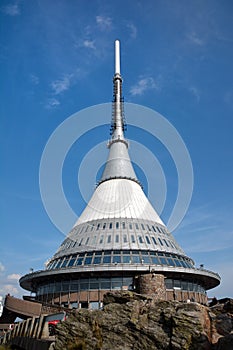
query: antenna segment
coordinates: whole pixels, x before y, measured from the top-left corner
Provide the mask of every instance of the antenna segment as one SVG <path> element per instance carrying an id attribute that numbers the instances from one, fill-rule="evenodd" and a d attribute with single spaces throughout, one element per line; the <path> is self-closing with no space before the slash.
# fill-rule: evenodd
<path id="1" fill-rule="evenodd" d="M 119 40 L 116 40 L 115 43 L 115 74 L 120 74 L 120 44 Z"/>
<path id="2" fill-rule="evenodd" d="M 112 141 L 120 140 L 120 141 L 124 140 L 125 143 L 127 143 L 124 139 L 124 132 L 126 128 L 125 120 L 124 115 L 124 109 L 122 91 L 122 78 L 120 72 L 120 41 L 116 39 L 115 44 L 115 73 L 113 79 L 113 102 L 112 117 L 111 130 L 110 134 L 112 135 L 112 140 L 109 145 L 112 144 Z"/>

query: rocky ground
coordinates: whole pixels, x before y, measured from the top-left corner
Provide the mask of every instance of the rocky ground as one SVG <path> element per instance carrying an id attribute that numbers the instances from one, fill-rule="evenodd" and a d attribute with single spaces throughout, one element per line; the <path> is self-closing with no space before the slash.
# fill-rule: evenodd
<path id="1" fill-rule="evenodd" d="M 233 350 L 233 317 L 233 300 L 229 300 L 224 304 L 218 304 L 210 308 L 194 302 L 188 303 L 184 303 L 173 301 L 155 301 L 151 298 L 129 292 L 118 292 L 116 293 L 107 293 L 104 300 L 104 306 L 103 310 L 89 310 L 83 309 L 76 311 L 64 322 L 58 326 L 54 350 L 73 350 L 77 349 L 82 350 L 109 350 L 113 349 L 122 350 Z"/>

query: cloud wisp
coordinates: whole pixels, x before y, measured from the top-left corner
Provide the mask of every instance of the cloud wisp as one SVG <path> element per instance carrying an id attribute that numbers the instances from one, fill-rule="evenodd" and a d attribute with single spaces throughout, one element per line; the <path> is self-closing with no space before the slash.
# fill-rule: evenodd
<path id="1" fill-rule="evenodd" d="M 137 35 L 137 27 L 132 23 L 128 23 L 127 25 L 127 29 L 128 28 L 130 32 L 130 36 L 132 39 L 136 39 Z"/>
<path id="2" fill-rule="evenodd" d="M 191 86 L 189 89 L 189 90 L 191 93 L 195 98 L 198 103 L 200 102 L 200 100 L 201 96 L 200 91 L 197 87 Z"/>
<path id="3" fill-rule="evenodd" d="M 142 77 L 144 78 L 140 78 L 137 83 L 130 88 L 130 94 L 133 96 L 143 95 L 147 90 L 156 89 L 158 90 L 158 87 L 153 77 Z"/>
<path id="4" fill-rule="evenodd" d="M 96 23 L 100 30 L 105 31 L 110 31 L 112 28 L 112 19 L 109 17 L 101 15 L 97 15 L 99 16 L 96 16 Z"/>
<path id="5" fill-rule="evenodd" d="M 51 82 L 51 87 L 54 95 L 58 95 L 65 91 L 69 89 L 71 85 L 71 82 L 74 76 L 73 74 L 65 74 L 61 79 L 57 79 L 57 80 Z"/>
<path id="6" fill-rule="evenodd" d="M 190 43 L 194 44 L 198 46 L 203 46 L 205 45 L 205 41 L 203 37 L 202 36 L 197 34 L 198 33 L 194 31 L 190 31 L 192 32 L 187 33 L 186 37 Z"/>
<path id="7" fill-rule="evenodd" d="M 195 253 L 213 252 L 222 251 L 232 246 L 232 236 L 233 232 L 231 228 L 230 230 L 231 225 L 224 221 L 224 217 L 219 217 L 210 207 L 206 206 L 201 206 L 203 207 L 193 209 L 186 217 L 183 222 L 180 226 L 177 232 L 178 241 L 182 236 L 183 243 L 183 247 L 186 252 Z M 218 238 L 221 237 L 221 240 Z"/>
<path id="8" fill-rule="evenodd" d="M 0 262 L 0 273 L 4 271 L 5 269 L 4 265 Z"/>
<path id="9" fill-rule="evenodd" d="M 21 14 L 19 6 L 16 2 L 15 4 L 10 4 L 2 7 L 1 10 L 4 14 L 11 16 L 17 16 Z"/>

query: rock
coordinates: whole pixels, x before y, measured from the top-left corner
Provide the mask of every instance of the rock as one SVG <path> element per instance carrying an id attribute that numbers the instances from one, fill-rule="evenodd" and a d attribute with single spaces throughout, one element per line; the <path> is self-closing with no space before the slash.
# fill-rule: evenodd
<path id="1" fill-rule="evenodd" d="M 158 301 L 146 296 L 124 291 L 119 291 L 115 293 L 111 292 L 107 293 L 104 299 L 104 306 L 103 310 L 77 310 L 64 322 L 58 325 L 55 346 L 55 350 L 73 349 L 92 350 L 108 350 L 110 349 L 125 350 L 229 350 L 228 343 L 232 345 L 232 314 L 224 309 L 224 304 L 221 309 L 214 307 L 211 309 L 194 302 L 188 303 L 181 303 L 177 301 Z"/>
<path id="2" fill-rule="evenodd" d="M 215 349 L 218 350 L 232 350 L 233 348 L 233 334 L 230 334 L 224 337 L 220 338 Z"/>

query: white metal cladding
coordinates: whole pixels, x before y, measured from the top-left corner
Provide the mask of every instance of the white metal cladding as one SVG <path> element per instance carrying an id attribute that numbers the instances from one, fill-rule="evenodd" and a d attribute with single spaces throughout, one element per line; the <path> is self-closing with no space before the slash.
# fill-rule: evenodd
<path id="1" fill-rule="evenodd" d="M 115 141 L 115 142 L 111 144 L 108 159 L 102 176 L 100 182 L 105 181 L 106 179 L 123 177 L 131 179 L 138 181 L 131 162 L 129 156 L 127 148 L 127 143 L 122 140 L 120 141 Z"/>
<path id="2" fill-rule="evenodd" d="M 126 179 L 113 179 L 101 183 L 96 189 L 87 206 L 74 226 L 75 226 L 88 221 L 112 218 L 132 218 L 155 222 L 164 226 L 164 224 L 148 200 L 139 184 L 133 181 Z"/>
<path id="3" fill-rule="evenodd" d="M 55 255 L 57 257 L 84 251 L 90 251 L 116 249 L 146 250 L 166 252 L 173 253 L 171 254 L 185 255 L 185 253 L 177 243 L 172 235 L 167 231 L 166 227 L 154 222 L 143 220 L 125 218 L 119 219 L 104 219 L 91 221 L 75 226 L 71 231 L 68 236 L 62 244 Z"/>

